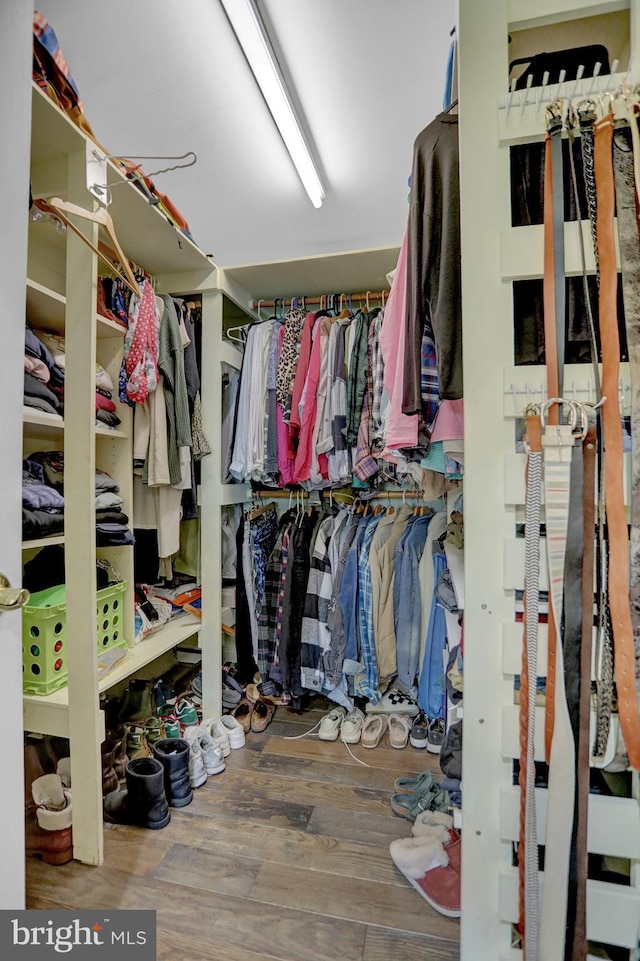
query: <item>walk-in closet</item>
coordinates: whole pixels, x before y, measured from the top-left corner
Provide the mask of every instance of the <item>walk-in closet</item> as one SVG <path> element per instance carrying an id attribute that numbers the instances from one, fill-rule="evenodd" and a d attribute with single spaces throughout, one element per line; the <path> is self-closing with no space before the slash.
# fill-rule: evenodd
<path id="1" fill-rule="evenodd" d="M 45 931 L 49 951 L 114 941 L 161 960 L 187 950 L 193 961 L 390 961 L 640 961 L 640 415 L 638 325 L 640 270 L 640 0 L 445 0 L 348 0 L 112 0 L 14 0 L 0 7 L 3 253 L 0 259 L 7 317 L 0 361 L 3 473 L 0 503 L 0 634 L 4 653 L 6 753 L 0 936 L 24 946 Z"/>

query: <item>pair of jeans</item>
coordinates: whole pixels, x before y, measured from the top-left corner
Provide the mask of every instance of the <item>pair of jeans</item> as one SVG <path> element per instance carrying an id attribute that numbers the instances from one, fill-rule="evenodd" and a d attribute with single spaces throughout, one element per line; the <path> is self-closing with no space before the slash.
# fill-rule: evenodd
<path id="1" fill-rule="evenodd" d="M 419 670 L 420 634 L 422 613 L 420 587 L 418 572 L 419 565 L 424 549 L 430 523 L 433 515 L 411 517 L 395 552 L 394 603 L 394 619 L 396 635 L 397 669 L 397 688 L 412 697 L 416 696 L 416 678 Z"/>
<path id="2" fill-rule="evenodd" d="M 347 554 L 339 595 L 339 602 L 342 610 L 345 641 L 345 659 L 355 662 L 359 661 L 360 644 L 358 618 L 359 599 L 358 594 L 358 562 L 360 547 L 366 530 L 368 519 L 361 517 Z"/>
<path id="3" fill-rule="evenodd" d="M 444 692 L 441 681 L 444 670 L 443 658 L 447 640 L 445 610 L 434 591 L 431 604 L 431 610 L 424 655 L 418 690 L 418 704 L 430 720 L 444 717 Z M 433 556 L 434 572 L 434 583 L 437 583 L 440 575 L 447 565 L 445 554 L 436 549 Z"/>

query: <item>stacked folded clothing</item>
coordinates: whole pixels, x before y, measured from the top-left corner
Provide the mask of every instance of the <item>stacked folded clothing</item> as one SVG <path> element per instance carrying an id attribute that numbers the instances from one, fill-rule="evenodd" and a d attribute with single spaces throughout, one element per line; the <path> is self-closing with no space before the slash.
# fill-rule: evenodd
<path id="1" fill-rule="evenodd" d="M 116 481 L 106 473 L 96 469 L 95 489 L 96 493 L 96 543 L 98 547 L 134 545 L 134 537 L 128 526 L 128 516 L 120 510 L 123 502 Z"/>
<path id="2" fill-rule="evenodd" d="M 64 387 L 64 369 L 57 364 L 56 358 L 45 344 L 35 334 L 28 326 L 25 333 L 24 376 L 24 405 L 49 413 L 61 415 L 63 411 Z"/>
<path id="3" fill-rule="evenodd" d="M 100 365 L 96 363 L 96 393 L 95 397 L 96 415 L 96 422 L 107 426 L 113 428 L 117 427 L 121 422 L 120 418 L 115 414 L 116 406 L 113 400 L 113 395 L 114 387 L 112 379 L 108 372 Z"/>
<path id="4" fill-rule="evenodd" d="M 64 499 L 61 493 L 49 483 L 42 465 L 37 459 L 27 458 L 23 462 L 22 501 L 22 513 L 23 539 L 39 538 L 61 533 L 64 528 Z"/>

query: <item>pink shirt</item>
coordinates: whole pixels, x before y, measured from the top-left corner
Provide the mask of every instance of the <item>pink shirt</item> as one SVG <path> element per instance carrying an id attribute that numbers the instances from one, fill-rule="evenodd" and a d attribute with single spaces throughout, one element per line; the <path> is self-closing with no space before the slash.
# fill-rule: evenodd
<path id="1" fill-rule="evenodd" d="M 417 446 L 418 436 L 419 415 L 403 415 L 402 406 L 406 338 L 405 320 L 407 291 L 407 232 L 405 231 L 396 269 L 384 315 L 380 337 L 380 346 L 384 362 L 384 386 L 389 397 L 389 404 L 386 417 L 385 429 L 385 448 L 382 456 L 389 456 L 394 451 L 400 448 Z"/>
<path id="2" fill-rule="evenodd" d="M 431 441 L 460 440 L 464 438 L 464 403 L 462 398 L 455 400 L 441 400 L 434 424 L 431 437 Z"/>

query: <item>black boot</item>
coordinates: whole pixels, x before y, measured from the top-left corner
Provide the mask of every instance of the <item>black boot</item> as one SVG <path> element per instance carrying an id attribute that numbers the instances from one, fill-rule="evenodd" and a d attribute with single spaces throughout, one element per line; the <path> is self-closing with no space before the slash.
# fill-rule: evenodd
<path id="1" fill-rule="evenodd" d="M 122 791 L 113 791 L 104 798 L 104 811 L 106 820 L 123 824 L 132 824 L 151 829 L 162 829 L 170 822 L 170 814 L 164 787 L 164 772 L 162 764 L 153 758 L 144 757 L 128 762 L 125 773 L 127 789 Z"/>
<path id="2" fill-rule="evenodd" d="M 190 785 L 189 768 L 189 762 L 190 746 L 187 740 L 180 738 L 167 738 L 157 741 L 153 746 L 154 757 L 163 764 L 164 770 L 166 795 L 170 805 L 176 807 L 183 807 L 191 803 L 194 795 Z"/>

